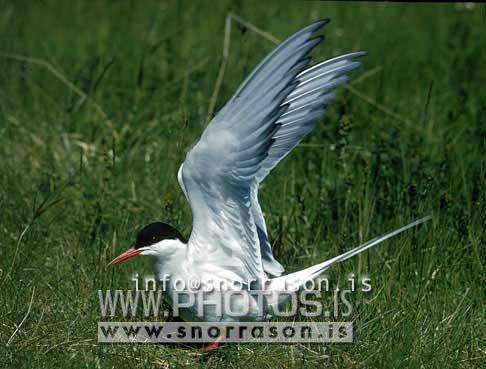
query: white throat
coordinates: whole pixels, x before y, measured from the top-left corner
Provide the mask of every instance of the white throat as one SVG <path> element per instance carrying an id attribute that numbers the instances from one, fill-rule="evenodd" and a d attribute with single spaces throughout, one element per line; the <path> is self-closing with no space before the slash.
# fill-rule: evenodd
<path id="1" fill-rule="evenodd" d="M 155 276 L 159 277 L 165 274 L 172 274 L 176 271 L 180 271 L 180 269 L 186 256 L 187 244 L 177 239 L 172 240 L 166 239 L 152 245 L 142 248 L 141 255 L 153 256 L 156 259 L 154 267 Z"/>

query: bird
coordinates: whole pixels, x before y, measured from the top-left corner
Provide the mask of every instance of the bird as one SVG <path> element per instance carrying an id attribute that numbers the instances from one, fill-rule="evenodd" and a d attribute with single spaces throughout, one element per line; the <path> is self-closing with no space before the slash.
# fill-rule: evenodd
<path id="1" fill-rule="evenodd" d="M 316 32 L 329 23 L 329 19 L 323 19 L 304 27 L 283 41 L 260 62 L 224 106 L 209 123 L 198 140 L 187 153 L 177 173 L 178 182 L 192 212 L 192 230 L 188 240 L 172 226 L 162 222 L 150 223 L 138 232 L 134 245 L 109 263 L 115 265 L 137 256 L 151 256 L 154 260 L 154 274 L 159 280 L 182 281 L 187 286 L 193 277 L 207 284 L 231 286 L 211 290 L 212 295 L 205 298 L 213 302 L 217 301 L 227 288 L 237 288 L 247 294 L 241 301 L 235 300 L 236 305 L 248 304 L 245 314 L 237 317 L 219 310 L 210 303 L 201 310 L 195 309 L 196 301 L 190 306 L 186 303 L 179 316 L 185 321 L 223 322 L 262 321 L 271 318 L 275 310 L 288 302 L 288 298 L 273 292 L 299 290 L 307 280 L 316 278 L 337 262 L 341 262 L 429 219 L 428 215 L 362 244 L 342 254 L 299 271 L 286 274 L 283 266 L 274 256 L 263 213 L 258 200 L 259 186 L 276 165 L 288 155 L 315 126 L 336 94 L 336 89 L 348 81 L 348 74 L 361 65 L 359 59 L 366 55 L 365 51 L 347 53 L 310 66 L 310 52 L 323 41 L 323 36 L 315 36 Z M 164 293 L 171 304 L 178 302 L 178 291 L 170 282 Z M 265 295 L 264 304 L 259 304 L 252 295 L 253 291 L 270 292 Z"/>

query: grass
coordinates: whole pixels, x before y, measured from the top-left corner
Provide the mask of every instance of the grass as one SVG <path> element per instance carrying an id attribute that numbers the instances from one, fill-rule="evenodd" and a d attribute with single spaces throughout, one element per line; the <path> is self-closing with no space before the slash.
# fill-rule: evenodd
<path id="1" fill-rule="evenodd" d="M 486 142 L 486 51 L 484 47 L 485 6 L 476 6 L 354 3 L 224 2 L 157 2 L 115 1 L 109 2 L 1 1 L 0 29 L 0 367 L 126 368 L 213 367 L 298 368 L 302 367 L 357 368 L 480 368 L 485 362 L 485 312 L 484 305 Z M 136 229 L 156 219 L 168 222 L 190 234 L 191 214 L 175 175 L 188 147 L 201 135 L 221 62 L 225 16 L 230 11 L 280 39 L 317 18 L 330 17 L 333 23 L 325 27 L 326 42 L 316 50 L 314 61 L 363 48 L 369 52 L 348 90 L 343 89 L 316 129 L 267 179 L 259 193 L 276 256 L 290 271 L 313 264 L 432 211 L 433 221 L 331 269 L 330 280 L 344 281 L 349 273 L 371 276 L 373 292 L 358 295 L 353 313 L 355 343 L 347 345 L 228 345 L 205 356 L 184 348 L 144 345 L 103 345 L 96 342 L 96 324 L 100 319 L 97 289 L 129 289 L 133 272 L 146 273 L 151 263 L 140 259 L 116 268 L 107 267 L 107 262 L 132 242 Z M 227 69 L 216 104 L 219 109 L 256 64 L 274 45 L 247 28 L 233 25 Z"/>

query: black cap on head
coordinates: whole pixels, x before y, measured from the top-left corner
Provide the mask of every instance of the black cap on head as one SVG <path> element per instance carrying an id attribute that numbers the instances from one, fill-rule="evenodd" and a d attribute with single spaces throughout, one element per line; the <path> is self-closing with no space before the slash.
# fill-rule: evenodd
<path id="1" fill-rule="evenodd" d="M 148 225 L 138 232 L 135 245 L 135 249 L 151 245 L 159 242 L 165 239 L 177 239 L 183 242 L 187 242 L 184 238 L 176 229 L 169 225 L 161 222 L 156 222 Z"/>

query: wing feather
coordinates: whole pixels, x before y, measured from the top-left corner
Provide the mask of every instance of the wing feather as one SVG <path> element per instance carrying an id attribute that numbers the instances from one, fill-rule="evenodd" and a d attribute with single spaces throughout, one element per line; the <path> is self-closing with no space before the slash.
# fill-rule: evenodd
<path id="1" fill-rule="evenodd" d="M 245 80 L 234 95 L 210 123 L 197 143 L 188 154 L 178 173 L 179 182 L 191 206 L 193 217 L 193 229 L 190 237 L 187 257 L 193 261 L 197 261 L 200 268 L 207 270 L 228 270 L 244 284 L 249 278 L 260 281 L 265 280 L 267 274 L 280 275 L 284 269 L 273 256 L 262 211 L 258 202 L 258 185 L 274 166 L 313 128 L 313 124 L 324 112 L 324 107 L 334 96 L 334 89 L 348 79 L 344 74 L 360 65 L 354 60 L 363 53 L 354 53 L 335 58 L 307 69 L 310 60 L 309 52 L 321 42 L 322 37 L 312 37 L 313 33 L 326 24 L 328 19 L 309 25 L 288 38 L 269 54 Z"/>

